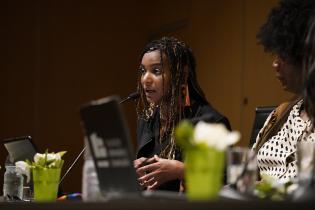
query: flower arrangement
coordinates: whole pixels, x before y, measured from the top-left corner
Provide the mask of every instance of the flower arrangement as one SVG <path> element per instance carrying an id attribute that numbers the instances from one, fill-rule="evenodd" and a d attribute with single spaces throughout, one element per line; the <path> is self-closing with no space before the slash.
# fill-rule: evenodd
<path id="1" fill-rule="evenodd" d="M 240 133 L 237 131 L 231 131 L 227 130 L 225 126 L 222 124 L 206 123 L 201 121 L 197 123 L 194 128 L 193 124 L 186 120 L 180 122 L 175 131 L 176 139 L 177 144 L 183 149 L 186 150 L 204 147 L 208 147 L 216 149 L 220 151 L 224 151 L 227 147 L 236 143 L 240 138 Z"/>
<path id="2" fill-rule="evenodd" d="M 187 189 L 187 195 L 190 200 L 207 200 L 216 199 L 220 190 L 222 185 L 225 155 L 225 151 L 229 145 L 236 143 L 239 140 L 240 136 L 239 132 L 235 131 L 231 132 L 222 124 L 214 124 L 202 122 L 197 123 L 195 128 L 193 124 L 186 120 L 179 123 L 175 130 L 176 143 L 183 149 L 185 166 L 185 181 Z"/>
<path id="3" fill-rule="evenodd" d="M 39 202 L 56 201 L 57 197 L 61 171 L 64 161 L 62 157 L 66 152 L 64 151 L 56 153 L 48 153 L 48 149 L 44 154 L 37 153 L 34 157 L 34 161 L 28 161 L 30 160 L 16 162 L 16 167 L 19 172 L 27 176 L 27 182 L 31 181 L 30 180 L 30 175 L 32 172 L 32 178 L 34 186 L 34 201 Z"/>
<path id="4" fill-rule="evenodd" d="M 272 200 L 277 201 L 285 200 L 289 194 L 293 193 L 297 188 L 297 184 L 296 184 L 291 181 L 279 181 L 276 179 L 268 175 L 264 174 L 261 175 L 262 179 L 262 180 L 256 184 L 254 192 L 254 195 L 262 199 L 268 199 Z"/>
<path id="5" fill-rule="evenodd" d="M 27 179 L 27 183 L 28 181 L 29 183 L 31 170 L 36 169 L 50 168 L 61 169 L 63 165 L 64 161 L 64 160 L 61 159 L 66 152 L 67 151 L 62 151 L 57 153 L 51 152 L 53 153 L 48 153 L 48 149 L 44 154 L 36 153 L 34 157 L 34 161 L 28 161 L 30 160 L 22 161 L 17 161 L 15 164 L 17 169 L 19 173 L 26 175 Z"/>

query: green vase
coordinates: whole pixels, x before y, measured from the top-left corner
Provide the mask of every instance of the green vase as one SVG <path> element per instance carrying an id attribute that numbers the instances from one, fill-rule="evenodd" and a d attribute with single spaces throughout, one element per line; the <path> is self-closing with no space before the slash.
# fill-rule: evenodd
<path id="1" fill-rule="evenodd" d="M 185 151 L 185 177 L 187 192 L 188 199 L 193 200 L 212 200 L 217 198 L 220 190 L 222 186 L 223 175 L 224 161 L 224 152 L 211 148 L 202 147 L 188 150 Z"/>
<path id="2" fill-rule="evenodd" d="M 31 172 L 33 172 L 34 192 L 34 200 L 40 202 L 46 202 L 55 201 L 57 198 L 58 189 L 60 177 L 61 169 L 47 168 L 36 168 Z"/>

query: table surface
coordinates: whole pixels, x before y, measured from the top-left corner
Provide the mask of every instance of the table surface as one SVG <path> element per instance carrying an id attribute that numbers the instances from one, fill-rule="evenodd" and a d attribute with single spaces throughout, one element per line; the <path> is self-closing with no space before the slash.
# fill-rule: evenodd
<path id="1" fill-rule="evenodd" d="M 256 201 L 255 202 L 249 201 L 231 201 L 199 202 L 177 201 L 161 201 L 137 200 L 133 200 L 135 201 L 121 199 L 121 200 L 94 203 L 82 202 L 66 202 L 44 203 L 24 203 L 20 202 L 12 203 L 0 202 L 0 209 L 32 209 L 36 210 L 69 209 L 88 210 L 109 209 L 109 210 L 113 209 L 117 210 L 122 209 L 170 209 L 193 210 L 200 209 L 223 210 L 268 210 L 272 209 L 281 210 L 301 209 L 306 210 L 315 208 L 315 201 L 310 202 L 278 202 Z"/>
<path id="2" fill-rule="evenodd" d="M 157 210 L 162 209 L 166 209 L 175 210 L 173 209 L 188 210 L 208 209 L 215 210 L 269 210 L 273 209 L 280 210 L 315 210 L 315 199 L 307 201 L 301 201 L 297 202 L 289 201 L 269 201 L 259 200 L 243 201 L 232 199 L 220 199 L 216 201 L 198 202 L 192 202 L 185 199 L 174 199 L 140 198 L 138 199 L 117 199 L 104 202 L 92 202 L 72 201 L 68 201 L 45 203 L 10 202 L 0 202 L 0 209 L 23 209 L 44 210 L 63 209 L 68 210 L 72 209 L 85 210 L 104 210 L 108 209 L 109 210 L 113 209 L 117 210 L 124 209 L 152 209 Z"/>

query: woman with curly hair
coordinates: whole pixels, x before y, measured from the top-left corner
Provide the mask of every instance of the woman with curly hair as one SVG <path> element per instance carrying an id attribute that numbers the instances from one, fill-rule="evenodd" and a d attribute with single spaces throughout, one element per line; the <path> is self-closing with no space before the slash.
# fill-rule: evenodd
<path id="1" fill-rule="evenodd" d="M 308 34 L 307 35 L 305 42 L 303 65 L 304 75 L 304 90 L 303 95 L 305 103 L 305 109 L 309 117 L 311 118 L 313 126 L 314 126 L 315 116 L 315 9 L 314 11 L 314 15 L 311 22 Z"/>
<path id="2" fill-rule="evenodd" d="M 139 179 L 139 183 L 146 189 L 152 190 L 153 189 L 179 191 L 180 182 L 183 178 L 184 164 L 181 160 L 181 150 L 176 146 L 174 136 L 174 128 L 181 119 L 189 119 L 194 123 L 200 120 L 216 123 L 224 123 L 230 130 L 230 125 L 228 119 L 216 111 L 207 101 L 204 94 L 197 81 L 195 59 L 191 50 L 186 44 L 174 38 L 163 37 L 162 39 L 156 40 L 149 43 L 144 49 L 141 55 L 141 59 L 139 69 L 138 90 L 140 97 L 137 103 L 138 122 L 137 135 L 138 150 L 137 154 L 137 158 L 134 163 Z"/>
<path id="3" fill-rule="evenodd" d="M 292 93 L 295 95 L 294 99 L 278 106 L 269 116 L 257 137 L 256 142 L 253 147 L 257 154 L 258 167 L 261 175 L 265 174 L 281 181 L 286 181 L 294 179 L 297 175 L 296 149 L 299 141 L 304 141 L 315 142 L 315 134 L 314 132 L 306 136 L 306 132 L 312 125 L 311 121 L 305 109 L 305 102 L 302 97 L 303 87 L 303 69 L 304 43 L 309 25 L 310 18 L 314 14 L 315 0 L 281 0 L 277 6 L 271 10 L 267 21 L 262 27 L 257 36 L 259 43 L 263 45 L 265 50 L 274 55 L 274 60 L 272 64 L 276 72 L 276 76 L 282 84 L 283 89 Z"/>

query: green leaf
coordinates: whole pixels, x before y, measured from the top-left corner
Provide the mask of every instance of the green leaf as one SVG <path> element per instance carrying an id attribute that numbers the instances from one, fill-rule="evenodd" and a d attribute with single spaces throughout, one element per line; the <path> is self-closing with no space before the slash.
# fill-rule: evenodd
<path id="1" fill-rule="evenodd" d="M 56 153 L 60 155 L 60 157 L 64 157 L 62 156 L 68 151 L 63 151 Z"/>
<path id="2" fill-rule="evenodd" d="M 32 166 L 32 162 L 29 160 L 27 158 L 25 162 L 30 166 Z"/>
<path id="3" fill-rule="evenodd" d="M 41 156 L 38 160 L 37 163 L 33 162 L 33 165 L 44 166 L 45 166 L 46 162 L 46 160 L 47 156 L 45 154 L 45 158 L 41 158 Z"/>
<path id="4" fill-rule="evenodd" d="M 179 122 L 178 126 L 175 129 L 175 133 L 176 143 L 183 149 L 188 149 L 193 147 L 193 143 L 192 142 L 194 131 L 194 127 L 192 123 L 187 120 L 182 120 L 184 121 Z"/>
<path id="5" fill-rule="evenodd" d="M 48 149 L 47 148 L 44 154 L 40 154 L 37 160 L 37 162 L 26 160 L 27 164 L 30 165 L 31 168 L 43 169 L 44 168 L 60 168 L 63 166 L 64 160 L 60 159 L 54 158 L 55 155 L 59 155 L 61 158 L 66 152 L 67 151 L 62 151 L 57 153 L 51 152 L 53 153 L 48 153 Z M 51 159 L 48 159 L 48 155 L 49 157 Z"/>
<path id="6" fill-rule="evenodd" d="M 292 183 L 293 182 L 282 183 L 278 183 L 280 182 L 276 179 L 270 176 L 266 175 L 262 175 L 262 181 L 257 184 L 256 185 L 256 189 L 255 191 L 257 196 L 264 199 L 268 199 L 277 201 L 282 200 L 284 200 L 287 195 L 287 189 Z"/>

